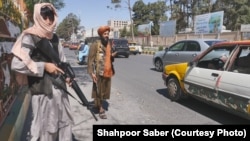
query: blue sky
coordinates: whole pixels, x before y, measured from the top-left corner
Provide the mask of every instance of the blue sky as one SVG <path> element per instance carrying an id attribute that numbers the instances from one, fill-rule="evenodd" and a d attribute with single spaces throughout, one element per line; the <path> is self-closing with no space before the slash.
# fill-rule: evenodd
<path id="1" fill-rule="evenodd" d="M 122 1 L 121 5 L 124 7 L 116 10 L 107 8 L 107 6 L 112 6 L 111 1 L 112 0 L 64 0 L 65 6 L 65 7 L 58 11 L 59 20 L 58 23 L 59 23 L 70 13 L 72 13 L 80 17 L 81 21 L 81 25 L 88 29 L 99 27 L 101 25 L 107 25 L 107 21 L 111 19 L 118 20 L 129 20 L 129 14 L 127 0 L 122 0 Z M 148 2 L 155 2 L 158 0 L 143 0 L 144 4 L 148 4 Z M 131 4 L 131 8 L 136 0 L 130 0 Z"/>

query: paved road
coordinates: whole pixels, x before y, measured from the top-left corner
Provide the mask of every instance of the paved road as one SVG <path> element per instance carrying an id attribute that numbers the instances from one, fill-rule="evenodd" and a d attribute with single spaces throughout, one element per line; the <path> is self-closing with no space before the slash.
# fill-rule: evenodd
<path id="1" fill-rule="evenodd" d="M 92 133 L 93 124 L 117 124 L 121 123 L 114 117 L 116 116 L 110 113 L 117 113 L 117 109 L 113 109 L 116 111 L 111 111 L 107 112 L 108 119 L 104 120 L 100 120 L 96 111 L 93 110 L 93 111 L 98 119 L 98 121 L 95 120 L 89 110 L 88 111 L 85 107 L 78 103 L 79 102 L 74 99 L 75 98 L 69 97 L 70 103 L 72 108 L 75 125 L 74 124 L 73 131 L 74 139 L 78 141 L 91 141 L 93 140 Z M 77 64 L 76 55 L 75 57 L 74 51 L 71 51 L 67 49 L 65 49 L 67 60 L 71 65 L 74 70 L 76 75 L 75 79 L 77 82 L 82 91 L 85 95 L 87 99 L 91 102 L 92 78 L 91 80 L 89 76 L 87 73 L 86 66 L 81 66 Z M 29 130 L 31 123 L 31 109 L 29 109 L 28 115 L 25 122 L 25 126 L 22 134 L 21 141 L 29 141 Z M 76 98 L 79 100 L 77 96 L 72 88 L 68 87 L 68 91 Z M 108 102 L 107 102 L 105 108 L 106 106 L 106 108 L 110 106 Z M 115 105 L 119 105 L 118 103 L 114 103 Z"/>
<path id="2" fill-rule="evenodd" d="M 106 124 L 110 125 L 133 124 L 188 124 L 214 125 L 229 124 L 242 124 L 250 122 L 245 120 L 206 105 L 206 104 L 192 100 L 177 103 L 169 100 L 166 96 L 166 89 L 161 79 L 161 73 L 157 72 L 152 69 L 151 56 L 134 56 L 132 55 L 128 58 L 116 58 L 115 64 L 116 74 L 112 80 L 111 99 L 107 101 L 105 106 L 107 110 L 108 119 L 105 120 L 99 119 L 98 114 L 95 113 L 99 121 L 95 121 L 89 111 L 70 96 L 70 102 L 72 107 L 75 124 L 73 128 L 73 133 L 76 141 L 93 141 L 93 125 L 102 125 Z M 76 57 L 73 51 L 65 49 L 66 55 L 76 74 L 76 80 L 88 100 L 91 101 L 91 97 L 92 81 L 86 71 L 86 66 L 80 66 L 77 64 Z M 23 132 L 22 141 L 25 141 L 28 136 L 28 131 L 30 123 L 30 114 L 28 119 L 27 117 L 26 128 Z M 69 92 L 77 98 L 75 92 L 69 87 Z"/>

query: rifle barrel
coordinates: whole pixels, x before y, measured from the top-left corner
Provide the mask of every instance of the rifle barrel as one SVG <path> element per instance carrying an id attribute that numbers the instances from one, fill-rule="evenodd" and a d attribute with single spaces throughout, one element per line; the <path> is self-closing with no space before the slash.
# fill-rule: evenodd
<path id="1" fill-rule="evenodd" d="M 83 105 L 85 105 L 89 111 L 90 111 L 92 115 L 95 119 L 97 121 L 98 120 L 94 113 L 90 110 L 90 105 L 88 101 L 82 92 L 77 83 L 75 80 L 72 80 L 72 87 L 80 99 Z"/>

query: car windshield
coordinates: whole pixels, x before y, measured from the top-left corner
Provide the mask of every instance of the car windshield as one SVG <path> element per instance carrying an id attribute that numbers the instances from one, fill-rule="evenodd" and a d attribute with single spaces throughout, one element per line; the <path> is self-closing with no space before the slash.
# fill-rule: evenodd
<path id="1" fill-rule="evenodd" d="M 231 51 L 227 49 L 217 49 L 213 50 L 210 52 L 199 61 L 208 60 L 212 60 L 214 58 L 221 58 L 222 56 L 226 56 L 228 58 L 230 54 Z"/>
<path id="2" fill-rule="evenodd" d="M 129 43 L 129 45 L 136 45 L 136 43 Z"/>
<path id="3" fill-rule="evenodd" d="M 227 59 L 229 58 L 230 54 L 235 47 L 236 46 L 232 46 L 230 47 L 225 47 L 215 48 L 209 52 L 198 61 L 197 67 L 205 68 L 209 68 L 209 63 L 210 63 L 217 60 L 217 61 L 219 60 L 224 62 L 222 63 L 226 63 Z"/>
<path id="4" fill-rule="evenodd" d="M 125 40 L 114 40 L 114 43 L 117 44 L 126 44 L 129 43 Z"/>

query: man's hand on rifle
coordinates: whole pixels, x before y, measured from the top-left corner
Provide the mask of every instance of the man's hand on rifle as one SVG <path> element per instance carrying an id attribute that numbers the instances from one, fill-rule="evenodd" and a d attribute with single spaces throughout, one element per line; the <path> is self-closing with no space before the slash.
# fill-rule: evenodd
<path id="1" fill-rule="evenodd" d="M 67 77 L 65 81 L 66 81 L 66 82 L 69 86 L 70 88 L 72 84 L 72 79 L 68 77 Z"/>
<path id="2" fill-rule="evenodd" d="M 61 73 L 62 74 L 64 74 L 64 71 L 62 70 L 54 64 L 52 63 L 47 63 L 46 61 L 45 66 L 45 71 L 49 72 L 48 73 L 57 75 Z"/>

